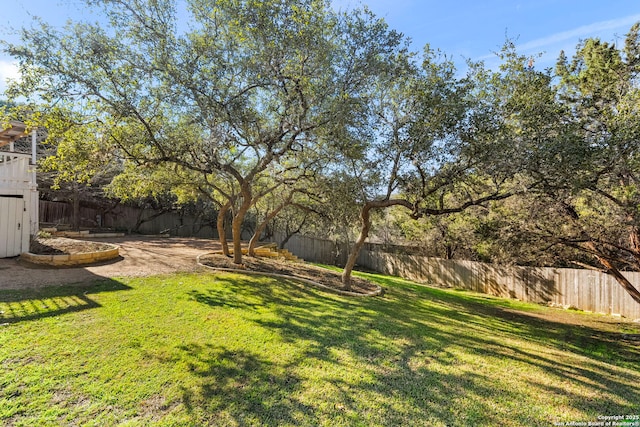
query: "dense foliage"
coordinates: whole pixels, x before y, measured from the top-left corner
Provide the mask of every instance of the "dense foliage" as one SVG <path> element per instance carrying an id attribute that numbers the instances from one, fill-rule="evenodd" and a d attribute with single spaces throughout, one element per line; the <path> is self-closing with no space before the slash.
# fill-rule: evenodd
<path id="1" fill-rule="evenodd" d="M 471 63 L 463 76 L 446 56 L 427 47 L 419 54 L 409 51 L 406 39 L 364 8 L 345 14 L 334 11 L 327 0 L 188 0 L 183 11 L 174 0 L 86 0 L 87 5 L 101 9 L 104 23 L 73 22 L 60 31 L 44 23 L 22 31 L 22 44 L 5 46 L 7 51 L 20 61 L 22 80 L 13 84 L 7 94 L 13 99 L 25 97 L 30 126 L 46 126 L 57 153 L 42 164 L 58 172 L 57 182 L 89 182 L 96 176 L 109 175 L 108 193 L 122 199 L 162 198 L 179 203 L 198 202 L 216 222 L 225 253 L 232 254 L 226 242 L 226 218 L 230 214 L 234 262 L 242 263 L 241 244 L 243 226 L 249 214 L 256 222 L 250 252 L 262 234 L 275 226 L 290 235 L 302 231 L 336 235 L 354 242 L 343 276 L 346 288 L 359 250 L 369 236 L 422 241 L 435 255 L 472 257 L 483 260 L 564 265 L 577 263 L 612 273 L 640 303 L 640 293 L 619 271 L 640 268 L 640 209 L 638 137 L 640 133 L 638 73 L 640 69 L 639 25 L 633 25 L 622 48 L 596 39 L 582 41 L 571 61 L 562 53 L 556 70 L 536 70 L 533 58 L 521 56 L 509 40 L 500 54 L 503 63 L 498 70 L 487 70 L 482 63 Z"/>

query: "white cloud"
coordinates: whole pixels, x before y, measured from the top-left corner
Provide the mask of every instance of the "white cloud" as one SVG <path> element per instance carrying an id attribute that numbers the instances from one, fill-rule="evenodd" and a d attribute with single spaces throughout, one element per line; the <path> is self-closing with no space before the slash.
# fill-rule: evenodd
<path id="1" fill-rule="evenodd" d="M 626 33 L 634 23 L 640 21 L 640 14 L 636 14 L 631 16 L 589 24 L 573 29 L 557 33 L 518 45 L 519 50 L 523 51 L 540 50 L 561 44 L 568 41 L 572 41 L 574 45 L 581 39 L 592 37 L 604 37 L 613 31 L 620 30 Z"/>
<path id="2" fill-rule="evenodd" d="M 6 88 L 8 79 L 20 79 L 20 74 L 17 63 L 11 61 L 5 60 L 0 60 L 0 95 L 1 97 Z"/>
<path id="3" fill-rule="evenodd" d="M 589 38 L 599 38 L 604 41 L 612 42 L 626 35 L 632 25 L 636 22 L 640 21 L 640 14 L 637 14 L 616 19 L 598 22 L 582 26 L 572 29 L 560 32 L 522 43 L 517 43 L 517 51 L 521 54 L 542 55 L 539 57 L 535 57 L 535 63 L 537 67 L 543 68 L 553 66 L 557 60 L 560 51 L 564 51 L 570 58 L 575 52 L 576 45 L 582 40 Z M 492 53 L 475 59 L 485 61 L 485 65 L 492 69 L 497 67 L 500 63 L 500 61 L 495 53 Z"/>

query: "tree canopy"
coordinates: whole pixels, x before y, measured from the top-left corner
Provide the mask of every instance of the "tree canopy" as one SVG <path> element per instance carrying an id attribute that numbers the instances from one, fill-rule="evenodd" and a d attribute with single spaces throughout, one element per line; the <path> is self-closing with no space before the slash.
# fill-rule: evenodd
<path id="1" fill-rule="evenodd" d="M 510 40 L 499 54 L 503 64 L 496 70 L 487 69 L 482 63 L 469 63 L 466 75 L 457 71 L 449 57 L 426 46 L 420 55 L 408 49 L 408 40 L 364 8 L 346 14 L 334 11 L 329 0 L 186 0 L 184 10 L 173 0 L 84 0 L 89 6 L 101 9 L 105 23 L 72 22 L 60 30 L 41 22 L 22 31 L 22 43 L 4 47 L 20 64 L 22 78 L 6 91 L 12 100 L 23 96 L 33 124 L 49 127 L 57 152 L 44 163 L 59 171 L 58 181 L 88 182 L 107 164 L 113 179 L 107 191 L 122 198 L 170 193 L 179 203 L 201 199 L 216 219 L 223 250 L 241 264 L 242 228 L 251 209 L 257 221 L 250 252 L 263 231 L 281 215 L 287 231 L 301 230 L 311 214 L 320 221 L 333 221 L 329 229 L 358 234 L 342 276 L 346 288 L 359 251 L 375 225 L 374 211 L 396 207 L 440 230 L 448 257 L 461 239 L 474 239 L 476 247 L 488 248 L 511 238 L 513 251 L 564 248 L 563 256 L 611 273 L 639 303 L 640 294 L 621 272 L 625 268 L 640 269 L 639 116 L 640 24 L 633 25 L 622 47 L 595 39 L 581 41 L 572 60 L 561 54 L 555 71 L 534 69 L 534 58 L 522 56 Z M 231 213 L 232 250 L 226 242 L 226 215 Z M 434 218 L 464 212 L 451 220 Z"/>
<path id="2" fill-rule="evenodd" d="M 153 167 L 166 164 L 188 171 L 205 191 L 229 202 L 233 209 L 234 259 L 241 263 L 241 227 L 246 213 L 262 194 L 255 192 L 254 185 L 266 175 L 284 175 L 292 168 L 305 168 L 305 161 L 319 151 L 336 149 L 345 143 L 341 137 L 359 118 L 368 103 L 364 91 L 404 47 L 402 36 L 365 10 L 347 15 L 334 12 L 325 0 L 285 1 L 192 0 L 188 2 L 189 26 L 178 20 L 175 2 L 168 1 L 111 1 L 86 3 L 103 7 L 109 23 L 108 27 L 87 23 L 72 23 L 60 32 L 44 23 L 23 32 L 23 45 L 9 46 L 8 51 L 20 60 L 23 79 L 10 93 L 36 96 L 48 103 L 64 104 L 100 124 L 99 133 L 105 135 L 119 157 L 140 167 Z"/>

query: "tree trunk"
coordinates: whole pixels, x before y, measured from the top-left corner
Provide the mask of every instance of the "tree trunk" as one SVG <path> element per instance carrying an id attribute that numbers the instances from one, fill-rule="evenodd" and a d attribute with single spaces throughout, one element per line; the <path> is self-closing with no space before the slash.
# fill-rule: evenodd
<path id="1" fill-rule="evenodd" d="M 602 253 L 596 248 L 594 243 L 590 242 L 586 245 L 592 252 L 596 257 L 601 264 L 605 267 L 606 273 L 612 275 L 616 280 L 635 301 L 640 305 L 640 293 L 628 279 L 614 266 L 612 262 L 603 256 L 598 254 Z"/>
<path id="2" fill-rule="evenodd" d="M 285 249 L 285 247 L 288 242 L 294 235 L 299 233 L 300 232 L 299 228 L 298 230 L 291 231 L 287 231 L 285 236 L 283 240 L 280 242 L 279 247 L 281 249 Z"/>
<path id="3" fill-rule="evenodd" d="M 598 258 L 600 262 L 606 269 L 608 274 L 611 274 L 616 280 L 636 302 L 640 305 L 640 293 L 626 277 L 616 268 L 609 262 L 605 259 Z"/>
<path id="4" fill-rule="evenodd" d="M 283 240 L 280 242 L 279 247 L 281 249 L 285 249 L 285 247 L 289 240 L 296 234 L 300 233 L 307 220 L 308 216 L 306 213 L 302 221 L 295 230 L 290 230 L 289 225 L 287 222 L 285 236 Z"/>
<path id="5" fill-rule="evenodd" d="M 370 211 L 372 208 L 369 203 L 366 203 L 361 210 L 361 228 L 360 233 L 350 253 L 342 273 L 341 278 L 344 290 L 351 290 L 351 275 L 360 251 L 364 244 L 369 233 L 371 225 L 370 216 Z"/>
<path id="6" fill-rule="evenodd" d="M 80 196 L 78 187 L 77 183 L 74 183 L 72 194 L 72 227 L 74 231 L 79 231 L 80 227 Z"/>
<path id="7" fill-rule="evenodd" d="M 370 211 L 375 208 L 386 208 L 392 206 L 403 206 L 409 209 L 413 209 L 413 205 L 409 201 L 402 199 L 384 199 L 367 202 L 363 205 L 360 215 L 361 223 L 360 234 L 355 243 L 350 253 L 344 268 L 341 278 L 343 285 L 343 289 L 347 290 L 351 290 L 351 274 L 359 253 L 365 242 L 371 228 Z"/>
<path id="8" fill-rule="evenodd" d="M 151 221 L 163 215 L 167 212 L 164 209 L 154 213 L 149 217 L 143 218 L 144 215 L 147 210 L 152 210 L 152 208 L 140 207 L 138 213 L 139 211 L 137 218 L 136 223 L 133 229 L 130 229 L 129 233 L 140 233 L 140 229 L 143 224 L 147 222 Z"/>
<path id="9" fill-rule="evenodd" d="M 225 225 L 226 215 L 232 205 L 230 200 L 223 205 L 221 207 L 218 213 L 216 227 L 217 225 L 217 230 L 223 253 L 225 256 L 230 257 L 230 254 L 227 240 L 226 235 Z"/>
<path id="10" fill-rule="evenodd" d="M 630 243 L 632 255 L 638 268 L 640 266 L 640 230 L 637 226 L 633 226 L 630 232 Z"/>
<path id="11" fill-rule="evenodd" d="M 265 217 L 264 221 L 257 226 L 255 231 L 249 243 L 248 254 L 250 256 L 255 256 L 255 248 L 259 240 L 260 236 L 266 227 L 269 221 L 273 220 L 284 207 L 289 203 L 291 199 L 291 194 L 287 199 Z"/>
<path id="12" fill-rule="evenodd" d="M 241 231 L 243 219 L 244 215 L 238 214 L 234 216 L 232 223 L 233 245 L 233 262 L 236 264 L 242 264 Z"/>
<path id="13" fill-rule="evenodd" d="M 266 226 L 267 222 L 266 218 L 264 221 L 257 225 L 251 238 L 249 242 L 248 251 L 248 255 L 252 257 L 255 257 L 255 249 L 260 239 L 260 236 Z"/>
<path id="14" fill-rule="evenodd" d="M 449 260 L 453 259 L 453 254 L 454 252 L 453 248 L 451 244 L 445 244 L 445 259 Z"/>
<path id="15" fill-rule="evenodd" d="M 242 264 L 242 239 L 241 241 L 242 226 L 245 216 L 252 204 L 251 190 L 245 187 L 242 192 L 243 201 L 240 207 L 233 218 L 232 225 L 233 247 L 234 248 L 233 261 L 236 264 Z"/>

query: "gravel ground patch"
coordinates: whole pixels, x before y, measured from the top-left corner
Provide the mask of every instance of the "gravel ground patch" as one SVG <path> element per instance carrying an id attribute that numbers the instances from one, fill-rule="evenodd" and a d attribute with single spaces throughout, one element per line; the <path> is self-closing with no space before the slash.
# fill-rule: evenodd
<path id="1" fill-rule="evenodd" d="M 104 264 L 81 267 L 57 268 L 38 266 L 22 262 L 17 258 L 10 258 L 0 259 L 0 289 L 15 289 L 36 288 L 52 285 L 86 283 L 101 278 L 146 276 L 160 274 L 195 271 L 202 268 L 197 265 L 196 258 L 199 254 L 220 249 L 218 241 L 213 239 L 140 237 L 136 236 L 125 236 L 127 237 L 90 239 L 94 241 L 115 244 L 120 246 L 120 258 Z"/>

